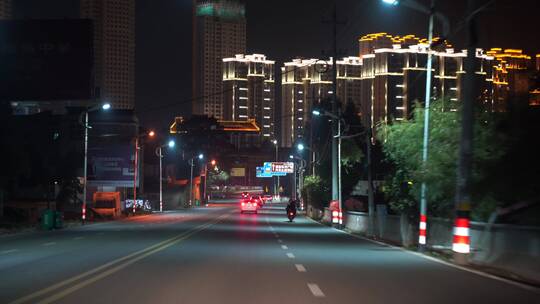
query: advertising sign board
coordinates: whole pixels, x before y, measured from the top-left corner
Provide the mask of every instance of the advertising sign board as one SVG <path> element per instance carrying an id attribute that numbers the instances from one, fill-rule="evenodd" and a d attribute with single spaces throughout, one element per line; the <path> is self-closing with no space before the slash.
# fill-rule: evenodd
<path id="1" fill-rule="evenodd" d="M 231 168 L 231 174 L 229 174 L 233 177 L 244 177 L 245 175 L 245 168 Z"/>
<path id="2" fill-rule="evenodd" d="M 88 184 L 92 186 L 104 186 L 127 187 L 133 187 L 133 180 L 134 176 L 133 167 L 134 147 L 128 143 L 124 145 L 113 145 L 105 147 L 89 147 L 88 152 Z M 137 187 L 139 183 L 139 177 L 137 180 Z"/>

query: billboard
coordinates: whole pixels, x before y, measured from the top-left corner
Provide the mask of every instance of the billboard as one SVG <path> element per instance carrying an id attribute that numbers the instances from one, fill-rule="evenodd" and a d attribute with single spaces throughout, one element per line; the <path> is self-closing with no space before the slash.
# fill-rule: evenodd
<path id="1" fill-rule="evenodd" d="M 119 145 L 103 145 L 99 147 L 89 147 L 88 152 L 88 185 L 94 186 L 133 187 L 134 171 L 134 149 L 133 145 L 127 144 Z M 139 184 L 140 174 L 138 174 L 137 183 L 137 187 Z"/>
<path id="2" fill-rule="evenodd" d="M 231 168 L 230 176 L 231 175 L 233 177 L 244 177 L 245 175 L 245 168 Z"/>
<path id="3" fill-rule="evenodd" d="M 0 84 L 0 100 L 9 101 L 40 101 L 90 99 L 92 87 L 93 45 L 93 29 L 91 20 L 77 19 L 64 19 L 60 20 L 0 20 Z"/>

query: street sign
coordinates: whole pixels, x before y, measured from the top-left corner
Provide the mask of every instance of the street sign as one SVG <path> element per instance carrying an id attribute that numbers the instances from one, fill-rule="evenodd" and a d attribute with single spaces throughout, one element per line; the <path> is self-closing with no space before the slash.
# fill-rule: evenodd
<path id="1" fill-rule="evenodd" d="M 266 168 L 262 167 L 256 167 L 256 177 L 259 178 L 270 178 L 274 176 L 268 171 L 267 173 L 264 169 Z"/>
<path id="2" fill-rule="evenodd" d="M 270 162 L 266 162 L 263 164 L 264 172 L 272 175 L 273 176 L 286 176 L 287 173 L 285 172 L 275 171 L 275 166 L 272 165 L 277 163 Z"/>
<path id="3" fill-rule="evenodd" d="M 265 162 L 264 165 L 265 168 L 270 168 L 270 172 L 271 172 L 275 175 L 280 174 L 285 175 L 294 173 L 294 163 L 292 162 Z"/>

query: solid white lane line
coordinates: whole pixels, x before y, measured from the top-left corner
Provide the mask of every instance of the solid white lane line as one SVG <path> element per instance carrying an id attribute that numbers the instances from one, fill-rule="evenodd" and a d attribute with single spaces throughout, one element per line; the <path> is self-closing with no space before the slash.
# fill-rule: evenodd
<path id="1" fill-rule="evenodd" d="M 285 245 L 281 245 L 281 247 L 283 250 L 287 250 L 288 248 L 289 247 Z"/>
<path id="2" fill-rule="evenodd" d="M 295 257 L 293 253 L 287 253 L 287 256 L 292 259 L 296 258 Z"/>
<path id="3" fill-rule="evenodd" d="M 1 251 L 0 254 L 7 254 L 11 253 L 16 252 L 19 250 L 17 249 L 13 249 L 9 250 Z"/>
<path id="4" fill-rule="evenodd" d="M 301 264 L 295 264 L 295 266 L 298 272 L 306 272 L 306 268 Z"/>
<path id="5" fill-rule="evenodd" d="M 44 246 L 51 246 L 56 244 L 56 242 L 50 242 L 42 244 Z"/>
<path id="6" fill-rule="evenodd" d="M 381 242 L 345 231 L 333 228 L 330 228 L 338 232 L 349 235 L 351 237 L 370 242 L 386 247 L 402 251 L 409 254 L 444 265 L 450 267 L 474 274 L 483 277 L 506 283 L 520 288 L 540 294 L 540 288 L 521 283 L 500 277 L 487 273 L 471 269 L 454 264 L 420 253 L 411 251 L 406 249 Z M 308 217 L 305 217 L 313 222 L 322 226 L 326 226 Z"/>
<path id="7" fill-rule="evenodd" d="M 315 297 L 325 297 L 324 293 L 322 291 L 317 284 L 312 283 L 308 283 L 307 285 L 310 290 Z"/>

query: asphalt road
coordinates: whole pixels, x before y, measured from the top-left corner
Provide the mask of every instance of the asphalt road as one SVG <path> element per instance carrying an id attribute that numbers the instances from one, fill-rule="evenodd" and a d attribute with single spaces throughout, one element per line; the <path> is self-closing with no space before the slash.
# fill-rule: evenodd
<path id="1" fill-rule="evenodd" d="M 290 223 L 285 219 L 284 205 L 267 205 L 257 214 L 241 214 L 234 204 L 212 204 L 208 207 L 170 212 L 121 221 L 89 225 L 73 229 L 0 238 L 0 303 L 215 303 L 248 304 L 324 303 L 540 303 L 540 294 L 535 291 L 495 279 L 468 272 L 397 249 L 354 237 L 301 217 Z"/>

